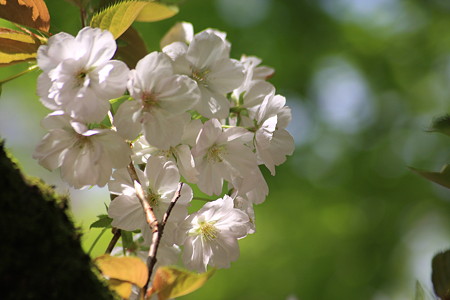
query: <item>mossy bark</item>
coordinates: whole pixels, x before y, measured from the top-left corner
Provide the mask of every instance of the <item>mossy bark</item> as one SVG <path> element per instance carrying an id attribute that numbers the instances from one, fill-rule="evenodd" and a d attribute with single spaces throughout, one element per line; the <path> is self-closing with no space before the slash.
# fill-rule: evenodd
<path id="1" fill-rule="evenodd" d="M 107 288 L 92 271 L 91 259 L 83 252 L 80 242 L 80 235 L 67 215 L 67 199 L 56 194 L 53 189 L 38 179 L 30 179 L 23 176 L 16 165 L 5 152 L 2 141 L 0 144 L 0 299 L 78 299 L 94 299 L 98 300 L 114 298 Z"/>

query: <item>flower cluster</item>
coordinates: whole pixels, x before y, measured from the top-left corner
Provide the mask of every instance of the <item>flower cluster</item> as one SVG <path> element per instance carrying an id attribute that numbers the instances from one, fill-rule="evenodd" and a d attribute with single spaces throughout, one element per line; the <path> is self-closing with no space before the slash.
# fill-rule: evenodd
<path id="1" fill-rule="evenodd" d="M 62 179 L 75 188 L 95 185 L 108 187 L 114 198 L 109 205 L 108 214 L 113 219 L 112 226 L 127 231 L 140 230 L 146 248 L 152 243 L 152 234 L 127 166 L 132 164 L 145 194 L 145 199 L 152 208 L 158 221 L 161 221 L 175 195 L 180 194 L 166 224 L 163 237 L 159 244 L 158 261 L 165 264 L 177 264 L 181 252 L 182 261 L 187 268 L 201 272 L 206 270 L 208 265 L 224 269 L 239 256 L 238 240 L 255 231 L 254 204 L 263 203 L 268 193 L 268 187 L 258 165 L 265 165 L 274 176 L 276 166 L 284 162 L 294 149 L 293 139 L 285 129 L 292 116 L 284 97 L 276 94 L 275 89 L 267 80 L 274 73 L 273 69 L 261 66 L 259 58 L 243 56 L 240 60 L 230 58 L 230 46 L 225 33 L 210 29 L 195 34 L 190 23 L 177 23 L 161 40 L 161 52 L 154 51 L 141 59 L 133 70 L 129 70 L 125 63 L 112 59 L 116 50 L 115 38 L 107 31 L 86 27 L 75 37 L 62 32 L 49 38 L 48 44 L 39 48 L 37 62 L 43 72 L 38 79 L 38 94 L 42 103 L 53 111 L 41 123 L 48 131 L 35 150 L 34 157 L 49 170 L 60 168 Z M 189 214 L 188 207 L 195 197 L 192 188 L 194 184 L 204 194 L 218 198 L 210 200 L 200 210 Z M 112 109 L 112 102 L 121 104 Z"/>

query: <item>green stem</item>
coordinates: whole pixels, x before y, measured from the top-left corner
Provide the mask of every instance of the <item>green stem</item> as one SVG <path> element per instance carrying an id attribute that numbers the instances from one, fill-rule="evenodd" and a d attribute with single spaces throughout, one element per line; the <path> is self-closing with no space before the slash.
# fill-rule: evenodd
<path id="1" fill-rule="evenodd" d="M 194 197 L 191 199 L 196 200 L 206 201 L 209 202 L 214 200 L 212 199 L 210 199 L 202 197 Z"/>
<path id="2" fill-rule="evenodd" d="M 108 228 L 103 228 L 101 232 L 97 237 L 91 246 L 87 253 L 89 256 L 90 254 L 97 243 L 101 237 L 107 229 Z"/>
<path id="3" fill-rule="evenodd" d="M 0 81 L 0 85 L 1 85 L 8 82 L 13 80 L 30 72 L 38 68 L 38 65 L 34 65 L 19 73 L 9 77 Z"/>

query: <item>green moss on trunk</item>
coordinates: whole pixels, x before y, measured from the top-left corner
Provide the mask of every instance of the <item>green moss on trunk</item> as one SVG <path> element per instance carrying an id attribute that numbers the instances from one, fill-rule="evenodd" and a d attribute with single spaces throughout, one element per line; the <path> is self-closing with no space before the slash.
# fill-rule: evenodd
<path id="1" fill-rule="evenodd" d="M 92 265 L 90 259 L 82 250 L 79 235 L 73 224 L 66 214 L 67 204 L 67 199 L 56 194 L 53 189 L 38 179 L 25 179 L 17 167 L 6 154 L 2 142 L 0 142 L 0 287 L 0 299 L 114 299 L 110 292 L 91 270 Z"/>

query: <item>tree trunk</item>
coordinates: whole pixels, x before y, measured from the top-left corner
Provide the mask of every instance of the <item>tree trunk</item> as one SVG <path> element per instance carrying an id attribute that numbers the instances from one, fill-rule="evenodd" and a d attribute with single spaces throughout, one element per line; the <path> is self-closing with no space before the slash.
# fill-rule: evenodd
<path id="1" fill-rule="evenodd" d="M 3 142 L 0 142 L 0 299 L 57 299 L 61 300 L 72 299 L 82 300 L 87 299 L 94 299 L 98 300 L 114 298 L 107 288 L 92 271 L 92 265 L 89 257 L 83 252 L 80 242 L 80 234 L 66 214 L 69 199 L 56 194 L 54 190 L 39 179 L 23 176 L 16 165 L 6 153 L 3 146 Z"/>

